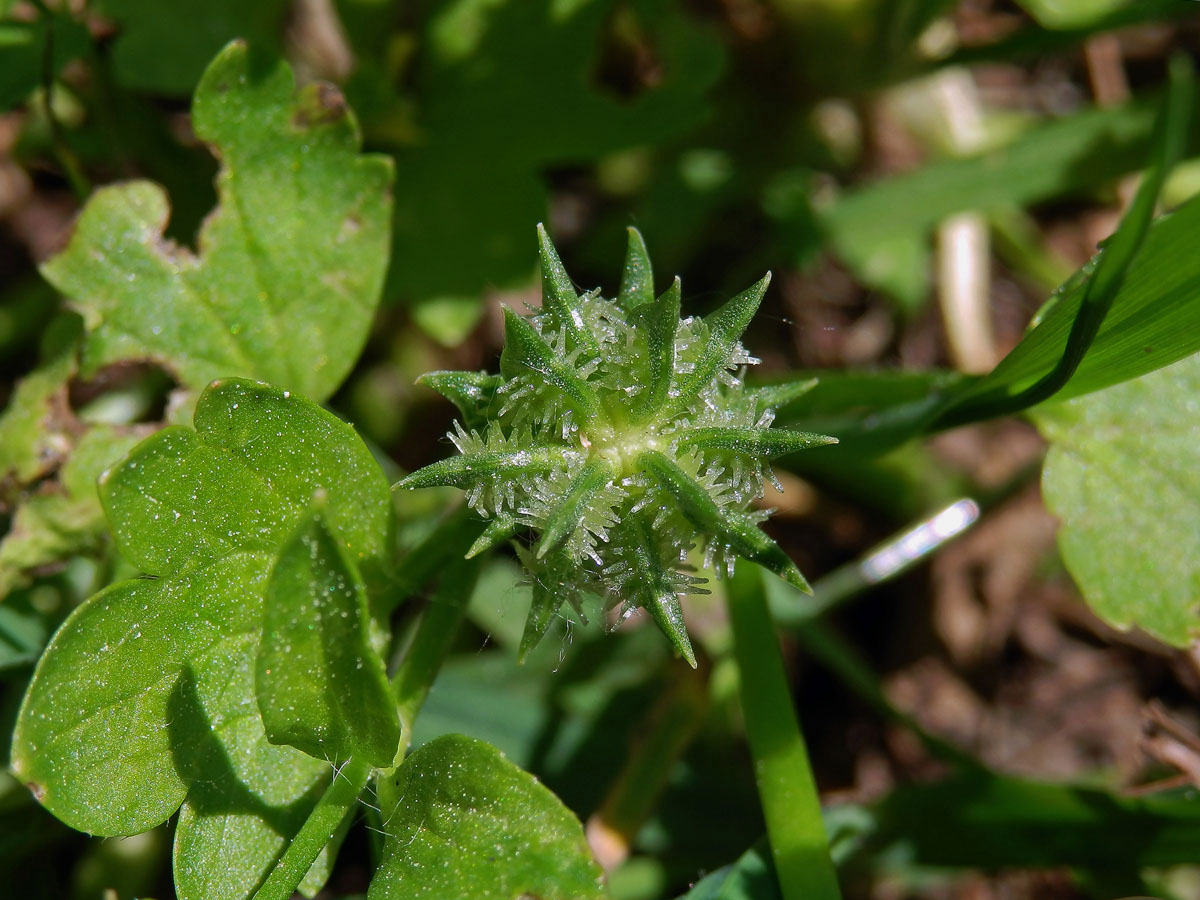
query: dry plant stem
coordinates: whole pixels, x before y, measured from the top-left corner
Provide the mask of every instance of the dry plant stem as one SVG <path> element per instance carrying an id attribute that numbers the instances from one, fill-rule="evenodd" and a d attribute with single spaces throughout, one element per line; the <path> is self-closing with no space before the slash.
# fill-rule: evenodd
<path id="1" fill-rule="evenodd" d="M 742 562 L 728 585 L 728 608 L 734 636 L 734 655 L 738 666 L 741 699 L 756 778 L 777 875 L 784 900 L 837 900 L 841 896 L 827 841 L 818 794 L 791 697 L 776 636 L 767 607 L 760 568 Z"/>
<path id="2" fill-rule="evenodd" d="M 965 211 L 943 221 L 938 228 L 938 296 L 951 355 L 956 368 L 968 374 L 979 374 L 989 371 L 996 362 L 995 347 L 988 294 L 990 278 L 990 248 L 987 220 L 977 211 Z M 950 143 L 956 155 L 970 155 L 978 151 L 984 140 L 981 109 L 973 77 L 967 69 L 953 68 L 941 73 L 935 80 L 933 96 L 945 119 Z"/>
<path id="3" fill-rule="evenodd" d="M 979 212 L 964 212 L 944 220 L 938 228 L 938 294 L 949 347 L 955 367 L 968 374 L 981 374 L 991 370 L 996 360 L 988 299 L 989 259 L 989 234 L 987 219 Z"/>

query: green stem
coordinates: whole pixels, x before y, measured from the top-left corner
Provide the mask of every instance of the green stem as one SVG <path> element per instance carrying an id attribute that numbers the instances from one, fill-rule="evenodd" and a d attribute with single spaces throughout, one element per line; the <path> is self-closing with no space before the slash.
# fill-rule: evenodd
<path id="1" fill-rule="evenodd" d="M 345 817 L 353 808 L 366 785 L 371 772 L 370 764 L 352 759 L 336 770 L 333 780 L 266 880 L 254 895 L 254 900 L 288 900 L 321 852 L 328 843 Z"/>
<path id="2" fill-rule="evenodd" d="M 392 588 L 381 600 L 379 614 L 387 616 L 407 599 L 418 592 L 441 572 L 461 565 L 463 558 L 486 524 L 466 506 L 461 506 L 439 523 L 431 533 L 406 554 L 398 563 Z"/>
<path id="3" fill-rule="evenodd" d="M 735 659 L 739 669 L 740 691 L 750 749 L 755 763 L 756 780 L 783 900 L 839 900 L 840 893 L 821 814 L 820 801 L 794 708 L 776 635 L 768 611 L 759 568 L 743 561 L 728 585 L 728 607 L 733 630 Z"/>
<path id="4" fill-rule="evenodd" d="M 458 559 L 446 572 L 438 589 L 418 624 L 416 633 L 392 680 L 401 726 L 401 740 L 397 760 L 403 757 L 411 743 L 413 726 L 417 715 L 450 648 L 462 620 L 480 568 L 478 562 Z"/>

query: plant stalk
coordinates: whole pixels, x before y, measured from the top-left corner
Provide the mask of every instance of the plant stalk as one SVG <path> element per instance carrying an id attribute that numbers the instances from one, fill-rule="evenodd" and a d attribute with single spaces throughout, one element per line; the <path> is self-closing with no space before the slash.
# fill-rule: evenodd
<path id="1" fill-rule="evenodd" d="M 821 813 L 820 801 L 794 708 L 774 628 L 767 607 L 760 568 L 742 561 L 728 585 L 728 608 L 733 630 L 735 658 L 739 672 L 741 702 L 773 859 L 784 900 L 840 900 L 840 892 Z"/>
<path id="2" fill-rule="evenodd" d="M 476 560 L 465 561 L 460 558 L 446 571 L 439 587 L 417 626 L 417 631 L 392 680 L 401 726 L 401 738 L 396 760 L 397 766 L 410 747 L 415 719 L 450 648 L 462 620 L 480 568 Z"/>
<path id="3" fill-rule="evenodd" d="M 353 808 L 366 785 L 371 772 L 371 765 L 360 760 L 352 759 L 335 771 L 333 780 L 300 830 L 294 837 L 266 880 L 254 895 L 254 900 L 288 900 L 321 852 L 328 843 L 345 817 Z"/>

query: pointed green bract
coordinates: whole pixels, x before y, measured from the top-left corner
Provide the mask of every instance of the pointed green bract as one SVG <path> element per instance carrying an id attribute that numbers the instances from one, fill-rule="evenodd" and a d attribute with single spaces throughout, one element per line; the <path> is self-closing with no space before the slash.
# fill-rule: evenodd
<path id="1" fill-rule="evenodd" d="M 508 377 L 529 374 L 560 393 L 566 403 L 585 421 L 597 415 L 599 411 L 599 401 L 595 390 L 567 359 L 554 350 L 526 319 L 505 308 L 505 346 L 501 361 L 502 372 Z"/>
<path id="2" fill-rule="evenodd" d="M 561 501 L 547 517 L 542 532 L 542 540 L 537 549 L 537 558 L 544 558 L 549 551 L 559 549 L 581 524 L 586 515 L 586 509 L 600 489 L 612 481 L 616 474 L 609 463 L 602 459 L 593 459 L 587 463 L 571 482 Z"/>
<path id="3" fill-rule="evenodd" d="M 666 416 L 682 414 L 711 385 L 715 376 L 736 362 L 734 352 L 741 337 L 760 305 L 771 278 L 769 272 L 757 283 L 730 300 L 703 321 L 708 329 L 708 339 L 692 364 L 693 368 L 676 379 L 674 390 L 663 411 Z"/>
<path id="4" fill-rule="evenodd" d="M 675 581 L 670 577 L 675 573 L 663 566 L 656 544 L 652 525 L 641 515 L 636 515 L 622 531 L 629 548 L 628 558 L 634 570 L 628 586 L 636 605 L 645 609 L 679 654 L 693 669 L 698 666 L 687 631 Z"/>
<path id="5" fill-rule="evenodd" d="M 654 302 L 654 283 L 652 266 L 643 237 L 636 228 L 629 227 L 626 257 L 617 301 L 627 311 Z"/>
<path id="6" fill-rule="evenodd" d="M 401 735 L 382 660 L 369 645 L 366 589 L 355 567 L 317 513 L 304 520 L 278 551 L 267 587 L 262 639 L 256 661 L 256 697 L 268 739 L 275 744 L 288 744 L 317 758 L 338 763 L 357 757 L 381 768 L 392 765 Z"/>
<path id="7" fill-rule="evenodd" d="M 676 353 L 675 344 L 678 331 L 681 302 L 681 281 L 677 276 L 670 288 L 660 297 L 647 306 L 643 306 L 632 319 L 645 335 L 647 350 L 647 364 L 646 383 L 643 390 L 635 397 L 632 417 L 635 422 L 645 421 L 653 417 L 661 408 L 667 399 L 675 373 Z"/>
<path id="8" fill-rule="evenodd" d="M 811 589 L 795 565 L 778 546 L 744 515 L 721 507 L 703 487 L 663 454 L 653 451 L 643 454 L 640 460 L 643 468 L 650 476 L 679 506 L 685 517 L 699 529 L 725 543 L 738 555 L 762 565 L 779 575 L 799 589 L 811 593 Z"/>
<path id="9" fill-rule="evenodd" d="M 465 558 L 471 559 L 495 547 L 511 538 L 517 531 L 519 524 L 514 517 L 506 513 L 502 513 L 490 521 L 468 551 Z"/>
<path id="10" fill-rule="evenodd" d="M 531 606 L 527 616 L 518 651 L 518 661 L 523 662 L 544 637 L 563 602 L 563 598 L 556 592 L 553 585 L 548 585 L 539 579 L 534 581 L 532 588 Z"/>
<path id="11" fill-rule="evenodd" d="M 601 355 L 596 339 L 583 319 L 580 298 L 556 251 L 544 227 L 538 224 L 538 233 L 543 305 L 565 337 L 568 351 L 578 348 L 586 359 L 593 359 Z"/>
<path id="12" fill-rule="evenodd" d="M 825 435 L 781 429 L 750 427 L 709 427 L 696 429 L 685 434 L 680 441 L 680 447 L 689 447 L 704 451 L 728 451 L 768 459 L 815 447 L 836 444 L 838 439 Z"/>
<path id="13" fill-rule="evenodd" d="M 834 442 L 822 435 L 770 430 L 774 402 L 793 398 L 809 388 L 809 382 L 775 389 L 746 389 L 740 369 L 755 362 L 739 340 L 762 299 L 769 275 L 706 318 L 681 317 L 682 289 L 678 278 L 655 300 L 649 258 L 640 234 L 631 228 L 620 297 L 609 301 L 595 292 L 578 295 L 543 229 L 538 230 L 545 296 L 542 309 L 523 317 L 506 308 L 506 345 L 501 358 L 501 383 L 486 382 L 486 410 L 479 401 L 485 375 L 435 372 L 429 381 L 461 405 L 472 431 L 457 423 L 449 436 L 461 454 L 410 474 L 399 486 L 410 488 L 450 484 L 465 489 L 467 504 L 488 523 L 468 553 L 472 558 L 511 537 L 533 584 L 533 598 L 520 645 L 521 659 L 541 640 L 565 601 L 581 615 L 581 597 L 598 595 L 608 607 L 645 608 L 688 664 L 697 664 L 684 624 L 680 594 L 705 593 L 686 561 L 694 546 L 701 549 L 705 569 L 729 574 L 738 555 L 762 563 L 802 590 L 808 585 L 788 557 L 756 525 L 767 513 L 751 512 L 751 504 L 762 495 L 771 457 Z M 580 333 L 596 337 L 600 357 L 589 356 L 579 344 Z"/>
<path id="14" fill-rule="evenodd" d="M 468 428 L 480 427 L 486 422 L 489 409 L 495 401 L 496 391 L 505 383 L 502 376 L 481 372 L 459 371 L 437 371 L 422 375 L 416 382 L 436 391 L 456 406 Z"/>
<path id="15" fill-rule="evenodd" d="M 543 446 L 502 451 L 483 451 L 446 459 L 425 467 L 407 476 L 399 482 L 396 486 L 411 489 L 438 486 L 464 487 L 492 478 L 530 476 L 547 472 L 562 461 L 562 454 L 558 448 Z"/>
<path id="16" fill-rule="evenodd" d="M 808 394 L 818 384 L 818 379 L 814 378 L 801 380 L 751 388 L 748 392 L 755 400 L 761 412 L 770 409 L 777 410 Z"/>

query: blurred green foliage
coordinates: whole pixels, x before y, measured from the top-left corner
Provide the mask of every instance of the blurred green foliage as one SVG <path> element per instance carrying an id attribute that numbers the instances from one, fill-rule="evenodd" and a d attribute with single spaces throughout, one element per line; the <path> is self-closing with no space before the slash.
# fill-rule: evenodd
<path id="1" fill-rule="evenodd" d="M 0 723 L 10 731 L 37 658 L 63 620 L 100 588 L 138 574 L 113 546 L 95 489 L 96 477 L 143 436 L 191 411 L 171 390 L 233 373 L 287 382 L 359 425 L 391 476 L 444 456 L 446 409 L 412 381 L 429 368 L 491 369 L 497 341 L 488 298 L 500 291 L 515 308 L 531 293 L 533 224 L 545 220 L 584 289 L 608 277 L 631 222 L 647 234 L 659 273 L 684 275 L 691 312 L 706 312 L 768 267 L 777 273 L 766 316 L 746 338 L 779 383 L 821 382 L 781 411 L 779 424 L 839 436 L 841 445 L 782 462 L 884 528 L 980 485 L 943 467 L 917 440 L 954 422 L 983 418 L 1054 371 L 1070 346 L 1097 260 L 1058 287 L 1011 354 L 987 376 L 906 367 L 905 336 L 933 326 L 935 231 L 955 212 L 981 211 L 998 245 L 1028 225 L 1002 275 L 1043 284 L 1064 267 L 1039 226 L 1113 204 L 1120 179 L 1145 167 L 1155 147 L 1153 118 L 1168 85 L 1161 47 L 1129 61 L 1130 99 L 1110 106 L 1089 100 L 1081 48 L 1125 25 L 1154 25 L 1130 41 L 1161 35 L 1194 54 L 1197 5 L 1187 0 L 1027 0 L 1002 6 L 1003 26 L 956 32 L 952 0 L 418 0 L 203 2 L 0 0 L 0 108 L 5 114 L 0 172 L 0 370 L 7 407 L 0 428 Z M 493 805 L 500 830 L 514 834 L 533 810 L 573 860 L 563 882 L 593 877 L 574 819 L 618 825 L 627 859 L 609 874 L 616 900 L 778 897 L 736 698 L 737 672 L 719 602 L 694 597 L 701 671 L 687 682 L 651 628 L 606 634 L 603 609 L 560 623 L 522 668 L 514 664 L 531 589 L 507 557 L 488 561 L 413 735 L 412 777 L 470 761 L 497 778 L 465 786 Z M 1051 445 L 1043 483 L 1068 571 L 1103 618 L 1182 645 L 1196 636 L 1196 418 L 1200 204 L 1187 169 L 1164 195 L 1174 210 L 1155 221 L 1118 278 L 1102 323 L 1059 396 L 1029 413 Z M 1121 797 L 1109 772 L 1081 773 L 1089 787 L 1044 784 L 959 765 L 949 776 L 889 789 L 877 802 L 827 808 L 826 825 L 849 894 L 883 879 L 914 897 L 963 870 L 1072 867 L 1081 897 L 1156 893 L 1153 870 L 1194 862 L 1199 807 L 1186 791 L 1140 800 Z M 129 840 L 89 841 L 51 818 L 15 778 L 0 777 L 0 875 L 32 898 L 169 897 L 169 840 L 163 828 Z M 394 187 L 377 156 L 360 177 L 356 126 L 340 118 L 332 144 L 300 127 L 287 82 L 269 115 L 254 104 L 227 112 L 222 130 L 185 114 L 206 66 L 231 38 L 247 39 L 257 54 L 248 75 L 280 86 L 282 55 L 309 86 L 309 113 L 353 107 L 366 151 L 392 158 Z M 986 141 L 965 151 L 896 111 L 903 91 L 928 101 L 929 78 L 981 64 L 1023 86 L 1015 109 L 985 96 L 978 111 Z M 404 596 L 417 595 L 471 544 L 461 519 L 441 520 L 445 495 L 395 499 Z M 417 828 L 407 851 L 364 797 L 329 889 L 336 898 L 362 895 L 380 855 L 394 871 L 441 852 Z M 870 315 L 883 318 L 891 334 L 864 369 L 817 371 L 830 357 L 793 343 L 792 334 Z M 207 271 L 204 300 L 245 312 L 255 297 L 280 310 L 270 340 L 252 344 L 190 294 L 195 320 L 165 345 L 152 328 Z M 221 809 L 203 822 L 191 800 L 184 829 L 216 856 L 242 848 L 254 864 L 235 888 L 244 892 L 281 841 L 273 829 L 225 834 Z M 824 502 L 781 527 L 781 545 L 834 566 L 862 548 L 806 540 L 812 519 L 831 532 L 846 520 Z M 458 821 L 457 797 L 433 780 L 406 801 Z M 370 211 L 349 255 L 328 223 L 352 207 Z M 363 298 L 353 316 L 315 296 L 334 274 Z M 238 368 L 191 353 L 204 331 L 242 358 Z M 843 784 L 848 750 L 815 755 L 823 784 Z M 118 197 L 144 212 L 118 229 L 95 212 Z M 100 186 L 69 245 L 66 224 L 88 182 Z M 216 871 L 188 871 L 183 890 L 225 890 Z M 422 607 L 413 598 L 395 620 L 401 650 Z M 45 270 L 81 318 L 63 308 L 34 266 L 66 246 Z M 838 698 L 855 688 L 805 668 L 802 676 Z M 266 233 L 269 278 L 244 266 Z M 326 852 L 303 886 L 315 891 L 334 865 Z M 227 256 L 231 210 L 239 216 L 241 255 Z M 331 211 L 309 203 L 329 188 L 344 201 Z M 145 329 L 118 315 L 141 303 Z M 520 890 L 558 889 L 536 873 Z M 119 263 L 97 279 L 98 251 Z M 1183 152 L 1200 149 L 1195 115 Z M 130 275 L 160 288 L 128 291 Z M 269 119 L 278 141 L 257 142 Z"/>

